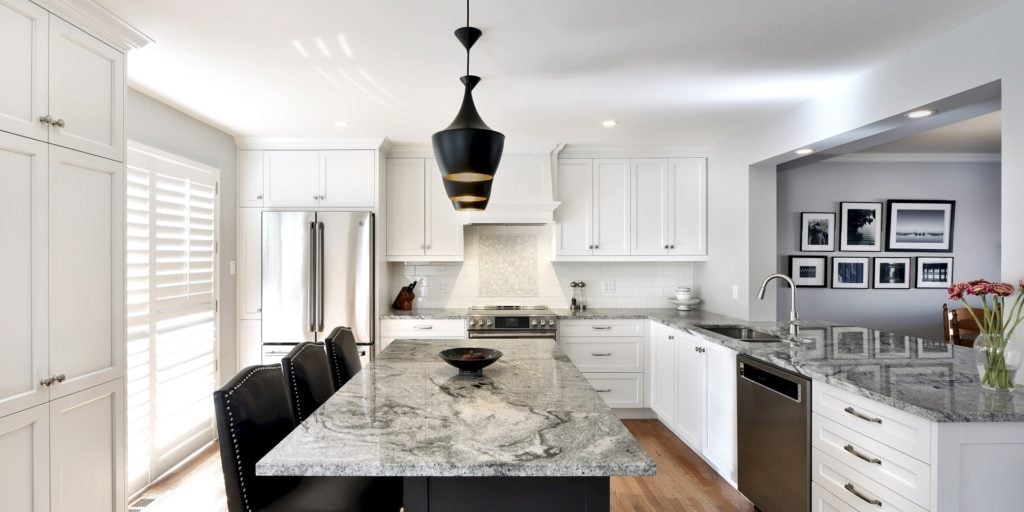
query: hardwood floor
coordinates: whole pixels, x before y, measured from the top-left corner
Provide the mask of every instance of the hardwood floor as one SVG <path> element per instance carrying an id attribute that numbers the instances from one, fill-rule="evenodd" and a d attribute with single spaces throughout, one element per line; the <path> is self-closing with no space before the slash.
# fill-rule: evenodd
<path id="1" fill-rule="evenodd" d="M 699 457 L 657 420 L 623 420 L 626 426 L 657 463 L 657 475 L 653 477 L 612 477 L 611 482 L 611 511 L 616 512 L 733 512 L 754 512 L 754 507 Z M 145 512 L 226 512 L 222 472 L 216 443 L 196 457 L 152 486 L 142 497 L 156 500 L 141 510 Z"/>

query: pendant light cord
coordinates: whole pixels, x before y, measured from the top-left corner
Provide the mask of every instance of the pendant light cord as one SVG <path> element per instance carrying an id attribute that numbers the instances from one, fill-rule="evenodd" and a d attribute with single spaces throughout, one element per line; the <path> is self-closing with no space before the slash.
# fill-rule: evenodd
<path id="1" fill-rule="evenodd" d="M 466 0 L 466 24 L 467 30 L 470 26 L 470 0 Z M 466 75 L 469 76 L 470 66 L 470 49 L 467 45 L 466 51 L 467 49 L 466 68 Z"/>

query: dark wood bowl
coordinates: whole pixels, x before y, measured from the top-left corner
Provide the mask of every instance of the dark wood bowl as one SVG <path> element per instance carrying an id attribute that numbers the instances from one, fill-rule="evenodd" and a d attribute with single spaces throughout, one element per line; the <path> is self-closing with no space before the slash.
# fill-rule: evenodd
<path id="1" fill-rule="evenodd" d="M 497 350 L 487 348 L 473 347 L 466 347 L 464 348 L 454 348 L 441 351 L 439 355 L 447 363 L 459 369 L 460 374 L 469 374 L 476 375 L 482 373 L 482 369 L 492 364 L 502 357 L 503 354 Z"/>

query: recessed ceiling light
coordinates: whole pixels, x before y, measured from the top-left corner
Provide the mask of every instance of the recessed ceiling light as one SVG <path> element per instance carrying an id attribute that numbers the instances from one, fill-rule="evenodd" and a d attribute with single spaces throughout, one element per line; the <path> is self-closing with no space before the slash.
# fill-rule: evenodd
<path id="1" fill-rule="evenodd" d="M 613 127 L 617 125 L 617 121 L 613 120 L 606 120 L 602 122 L 602 126 L 608 128 Z"/>
<path id="2" fill-rule="evenodd" d="M 924 109 L 918 110 L 910 112 L 905 115 L 909 118 L 914 119 L 924 118 L 935 114 L 935 110 Z"/>
<path id="3" fill-rule="evenodd" d="M 810 154 L 814 152 L 814 150 L 809 148 L 803 148 L 798 150 L 794 152 L 798 155 L 806 155 Z"/>
<path id="4" fill-rule="evenodd" d="M 340 120 L 338 120 L 333 123 L 335 127 L 340 128 L 345 128 L 350 126 L 350 123 L 346 121 Z"/>

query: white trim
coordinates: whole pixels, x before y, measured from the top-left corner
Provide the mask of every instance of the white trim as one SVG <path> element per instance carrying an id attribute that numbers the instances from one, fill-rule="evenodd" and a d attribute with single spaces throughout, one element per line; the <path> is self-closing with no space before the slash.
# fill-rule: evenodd
<path id="1" fill-rule="evenodd" d="M 342 150 L 353 149 L 378 150 L 391 144 L 385 137 L 275 137 L 253 136 L 236 136 L 235 140 L 238 150 Z"/>
<path id="2" fill-rule="evenodd" d="M 710 147 L 700 146 L 641 146 L 574 144 L 565 144 L 559 154 L 558 158 L 660 158 L 683 157 L 693 157 L 708 158 Z"/>
<path id="3" fill-rule="evenodd" d="M 139 152 L 158 158 L 170 161 L 190 167 L 213 175 L 218 184 L 220 181 L 220 175 L 221 171 L 217 168 L 185 158 L 175 154 L 130 140 L 128 140 L 127 145 L 128 149 L 133 149 Z"/>
<path id="4" fill-rule="evenodd" d="M 826 162 L 847 163 L 1001 163 L 1001 153 L 850 153 L 825 160 Z"/>
<path id="5" fill-rule="evenodd" d="M 125 51 L 141 48 L 155 41 L 143 32 L 98 3 L 93 0 L 31 0 L 52 13 L 81 28 L 119 49 Z"/>

